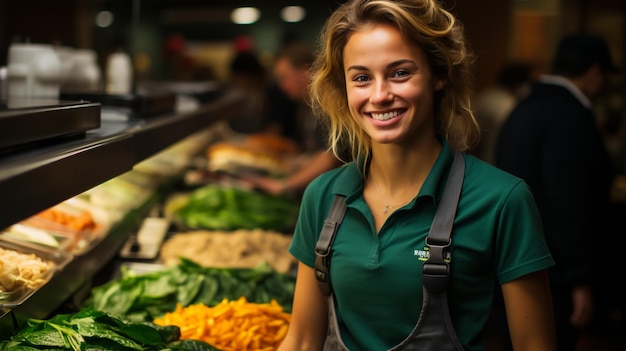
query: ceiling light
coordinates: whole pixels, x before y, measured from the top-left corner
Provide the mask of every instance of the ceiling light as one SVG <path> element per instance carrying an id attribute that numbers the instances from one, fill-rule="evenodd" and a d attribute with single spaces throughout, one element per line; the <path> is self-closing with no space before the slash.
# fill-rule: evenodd
<path id="1" fill-rule="evenodd" d="M 299 22 L 303 20 L 304 19 L 306 15 L 306 11 L 303 7 L 299 6 L 285 6 L 281 11 L 281 18 L 286 22 Z"/>
<path id="2" fill-rule="evenodd" d="M 108 11 L 100 11 L 96 16 L 95 22 L 98 27 L 105 28 L 111 25 L 113 21 L 114 17 L 112 12 Z"/>
<path id="3" fill-rule="evenodd" d="M 239 24 L 250 24 L 256 22 L 260 17 L 261 13 L 257 8 L 251 7 L 241 7 L 233 10 L 231 14 L 231 19 L 234 23 Z"/>

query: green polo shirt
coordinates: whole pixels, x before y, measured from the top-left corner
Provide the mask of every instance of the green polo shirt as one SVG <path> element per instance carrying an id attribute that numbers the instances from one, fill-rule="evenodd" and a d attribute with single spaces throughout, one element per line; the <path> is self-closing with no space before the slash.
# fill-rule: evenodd
<path id="1" fill-rule="evenodd" d="M 342 339 L 351 351 L 366 350 L 381 351 L 398 344 L 408 336 L 417 323 L 422 303 L 422 263 L 428 256 L 425 246 L 425 241 L 455 153 L 444 140 L 442 150 L 419 193 L 410 203 L 392 213 L 377 236 L 372 214 L 363 197 L 363 178 L 353 162 L 319 176 L 306 189 L 290 250 L 291 254 L 308 266 L 314 267 L 316 242 L 336 193 L 346 196 L 347 213 L 333 243 L 330 275 Z M 452 235 L 451 264 L 451 278 L 448 295 L 451 315 L 458 336 L 466 350 L 482 350 L 481 333 L 490 311 L 494 285 L 505 283 L 530 273 L 550 267 L 554 262 L 544 240 L 540 217 L 529 189 L 523 181 L 472 156 L 464 155 L 466 163 L 465 177 Z"/>

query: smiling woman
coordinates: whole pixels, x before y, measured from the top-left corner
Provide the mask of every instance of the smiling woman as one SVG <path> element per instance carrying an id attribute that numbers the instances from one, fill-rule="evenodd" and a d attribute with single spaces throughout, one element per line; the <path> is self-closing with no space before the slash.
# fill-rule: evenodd
<path id="1" fill-rule="evenodd" d="M 337 153 L 347 145 L 354 161 L 319 176 L 306 188 L 290 251 L 299 262 L 290 330 L 279 350 L 455 350 L 486 350 L 481 338 L 491 309 L 495 286 L 499 286 L 506 301 L 512 340 L 516 350 L 553 351 L 555 342 L 547 269 L 554 263 L 543 237 L 539 215 L 528 187 L 519 179 L 464 153 L 477 138 L 478 126 L 470 109 L 472 55 L 466 47 L 461 23 L 436 0 L 352 0 L 341 6 L 328 18 L 321 33 L 319 54 L 312 68 L 311 102 L 319 117 L 327 126 L 331 148 Z M 431 256 L 445 260 L 446 281 L 437 292 L 427 286 Z M 438 219 L 451 207 L 457 210 L 451 216 L 452 239 L 439 246 L 430 240 L 431 232 L 439 233 Z M 461 174 L 462 184 L 458 205 L 444 201 L 452 188 L 445 179 L 457 179 L 456 166 L 459 159 L 467 166 Z M 336 229 L 329 246 L 321 245 L 329 227 Z M 330 296 L 326 295 L 328 284 L 317 290 L 318 280 L 330 282 Z M 337 218 L 336 208 L 345 203 L 345 214 Z M 445 308 L 434 307 L 429 303 L 443 299 Z M 429 323 L 431 316 L 450 323 Z"/>

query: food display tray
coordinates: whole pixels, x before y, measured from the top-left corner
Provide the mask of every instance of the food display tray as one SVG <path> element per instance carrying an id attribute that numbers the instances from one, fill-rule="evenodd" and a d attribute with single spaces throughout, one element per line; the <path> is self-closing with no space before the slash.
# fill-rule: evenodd
<path id="1" fill-rule="evenodd" d="M 62 251 L 69 252 L 69 248 L 72 243 L 72 240 L 66 236 L 56 235 L 45 230 L 37 228 L 31 228 L 33 227 L 20 223 L 18 223 L 8 228 L 4 231 L 0 233 L 0 242 L 8 242 L 19 246 L 53 254 L 58 251 Z M 30 230 L 41 231 L 49 238 L 53 238 L 56 244 L 52 245 L 48 242 L 30 238 L 19 233 L 25 232 Z"/>
<path id="2" fill-rule="evenodd" d="M 7 250 L 13 250 L 20 253 L 27 254 L 33 254 L 52 265 L 50 269 L 45 272 L 40 279 L 42 280 L 38 286 L 32 288 L 22 287 L 13 291 L 4 294 L 0 294 L 0 308 L 5 309 L 10 309 L 20 305 L 47 283 L 48 283 L 55 273 L 67 265 L 73 258 L 72 256 L 66 253 L 58 252 L 50 253 L 52 252 L 39 251 L 32 248 L 24 247 L 13 243 L 2 241 L 4 242 L 0 242 L 0 247 Z"/>
<path id="3" fill-rule="evenodd" d="M 103 238 L 107 234 L 108 226 L 96 222 L 95 228 L 79 230 L 74 230 L 66 226 L 44 219 L 35 217 L 31 217 L 21 222 L 25 225 L 28 225 L 48 233 L 60 241 L 59 250 L 63 250 L 75 256 L 80 256 L 86 254 L 98 244 Z"/>

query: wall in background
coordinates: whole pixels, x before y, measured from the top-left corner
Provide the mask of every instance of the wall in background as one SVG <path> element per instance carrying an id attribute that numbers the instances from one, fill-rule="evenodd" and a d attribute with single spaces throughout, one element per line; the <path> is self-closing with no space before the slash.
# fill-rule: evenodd
<path id="1" fill-rule="evenodd" d="M 140 76 L 146 79 L 176 79 L 171 56 L 167 55 L 168 45 L 178 40 L 190 56 L 182 65 L 192 65 L 191 59 L 200 60 L 213 67 L 216 77 L 226 77 L 226 61 L 232 55 L 234 39 L 248 36 L 265 62 L 270 62 L 273 54 L 283 42 L 291 40 L 315 41 L 322 23 L 340 1 L 330 0 L 294 0 L 289 3 L 301 4 L 307 8 L 307 17 L 303 22 L 295 24 L 281 22 L 278 15 L 284 0 L 265 0 L 260 3 L 262 16 L 259 22 L 251 25 L 235 25 L 229 22 L 230 11 L 234 6 L 251 3 L 240 0 L 22 0 L 18 1 L 0 1 L 0 66 L 6 65 L 6 54 L 11 41 L 43 42 L 83 48 L 96 48 L 101 66 L 108 54 L 120 48 L 133 52 L 144 70 Z M 468 38 L 477 56 L 475 67 L 476 88 L 479 90 L 494 83 L 499 69 L 510 61 L 522 60 L 531 63 L 540 71 L 545 70 L 559 36 L 563 33 L 579 30 L 594 31 L 607 37 L 615 57 L 622 67 L 626 67 L 624 48 L 626 41 L 626 2 L 620 0 L 443 0 L 465 25 Z M 114 12 L 115 19 L 111 27 L 99 28 L 94 25 L 95 14 L 102 10 Z M 188 73 L 181 78 L 193 76 Z"/>

